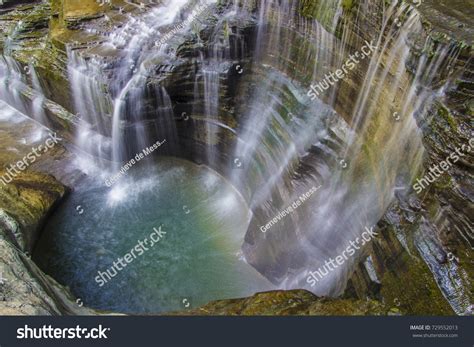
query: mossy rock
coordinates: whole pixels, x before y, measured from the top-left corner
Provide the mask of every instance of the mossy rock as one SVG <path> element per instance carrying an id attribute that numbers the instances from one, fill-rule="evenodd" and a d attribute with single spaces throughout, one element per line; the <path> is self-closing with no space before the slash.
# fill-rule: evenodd
<path id="1" fill-rule="evenodd" d="M 312 18 L 317 20 L 328 30 L 332 30 L 331 26 L 339 5 L 338 1 L 330 0 L 302 0 L 300 4 L 300 14 L 305 17 Z M 347 5 L 348 6 L 352 7 L 353 0 L 344 0 L 343 5 L 345 9 Z"/>
<path id="2" fill-rule="evenodd" d="M 107 8 L 106 4 L 101 6 L 100 1 L 94 0 L 63 0 L 63 18 L 68 27 L 74 27 L 81 22 L 101 17 L 105 8 Z"/>
<path id="3" fill-rule="evenodd" d="M 38 236 L 39 228 L 55 204 L 59 202 L 66 192 L 66 187 L 61 184 L 52 176 L 36 172 L 23 172 L 14 177 L 11 183 L 5 185 L 0 183 L 0 208 L 4 214 L 17 222 L 21 230 L 22 237 L 12 241 L 30 253 Z M 4 176 L 8 173 L 4 170 L 0 170 L 0 176 Z"/>
<path id="4" fill-rule="evenodd" d="M 320 298 L 305 290 L 291 290 L 289 291 L 273 291 L 258 293 L 248 298 L 214 301 L 199 308 L 186 311 L 171 313 L 177 315 L 242 315 L 246 316 L 263 315 L 326 315 L 330 316 L 339 315 L 384 315 L 388 313 L 388 309 L 380 302 L 373 300 L 367 300 Z"/>
<path id="5" fill-rule="evenodd" d="M 452 309 L 443 296 L 427 266 L 420 259 L 410 256 L 407 252 L 403 252 L 396 261 L 397 272 L 391 271 L 387 271 L 384 275 L 381 281 L 382 285 L 381 289 L 381 293 L 385 300 L 392 308 L 396 308 L 404 314 L 411 315 L 453 315 L 454 313 Z"/>

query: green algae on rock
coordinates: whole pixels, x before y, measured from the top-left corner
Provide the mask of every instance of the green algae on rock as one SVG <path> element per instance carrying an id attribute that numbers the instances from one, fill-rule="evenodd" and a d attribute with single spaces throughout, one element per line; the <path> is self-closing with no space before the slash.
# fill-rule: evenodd
<path id="1" fill-rule="evenodd" d="M 307 315 L 330 316 L 343 316 L 386 315 L 389 313 L 389 309 L 381 303 L 375 300 L 338 299 L 324 298 L 319 298 L 310 292 L 303 290 L 290 290 L 288 291 L 274 291 L 258 293 L 248 298 L 215 301 L 198 308 L 184 311 L 170 313 L 170 315 L 213 315 L 211 316 L 224 315 L 231 316 L 235 315 L 244 316 L 254 316 L 277 315 L 286 316 L 295 315 L 302 316 Z"/>

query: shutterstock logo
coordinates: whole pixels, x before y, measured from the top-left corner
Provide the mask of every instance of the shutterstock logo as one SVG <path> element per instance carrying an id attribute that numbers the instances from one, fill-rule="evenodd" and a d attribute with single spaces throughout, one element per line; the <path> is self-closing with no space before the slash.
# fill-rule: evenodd
<path id="1" fill-rule="evenodd" d="M 44 325 L 40 328 L 30 328 L 27 324 L 22 328 L 17 328 L 17 339 L 83 339 L 108 339 L 106 332 L 110 331 L 110 328 L 103 328 L 101 325 L 97 328 L 88 329 L 90 328 L 82 328 L 78 325 L 74 328 L 54 328 L 50 325 L 48 326 Z"/>

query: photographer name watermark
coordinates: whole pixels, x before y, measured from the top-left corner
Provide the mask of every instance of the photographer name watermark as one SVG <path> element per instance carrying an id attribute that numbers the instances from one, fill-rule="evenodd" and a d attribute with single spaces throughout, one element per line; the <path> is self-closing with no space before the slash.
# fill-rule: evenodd
<path id="1" fill-rule="evenodd" d="M 189 25 L 193 23 L 198 17 L 204 14 L 209 14 L 208 10 L 210 9 L 211 5 L 199 4 L 190 14 L 188 18 L 182 22 L 176 25 L 159 40 L 155 42 L 155 46 L 159 47 L 163 46 L 166 42 L 176 34 L 185 29 Z"/>
<path id="2" fill-rule="evenodd" d="M 321 184 L 320 186 L 311 188 L 309 191 L 303 194 L 289 206 L 282 211 L 281 211 L 269 222 L 264 226 L 260 226 L 260 230 L 264 233 L 274 225 L 278 223 L 280 221 L 285 217 L 296 210 L 299 207 L 307 200 L 318 190 L 321 188 Z"/>
<path id="3" fill-rule="evenodd" d="M 128 162 L 122 166 L 119 172 L 110 178 L 105 180 L 105 186 L 110 187 L 118 181 L 122 177 L 126 174 L 128 170 L 140 161 L 152 153 L 160 147 L 166 142 L 166 139 L 162 141 L 162 142 L 158 141 L 154 144 L 142 150 L 142 152 L 137 153 L 134 158 L 133 158 Z"/>

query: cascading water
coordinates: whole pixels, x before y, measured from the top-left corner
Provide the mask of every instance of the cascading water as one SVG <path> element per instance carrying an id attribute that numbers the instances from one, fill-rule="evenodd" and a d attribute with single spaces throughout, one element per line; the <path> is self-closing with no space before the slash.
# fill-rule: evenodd
<path id="1" fill-rule="evenodd" d="M 425 53 L 411 67 L 413 34 L 422 30 L 419 14 L 408 4 L 392 1 L 375 21 L 374 37 L 358 36 L 358 12 L 350 22 L 344 14 L 346 2 L 339 0 L 319 1 L 312 20 L 300 15 L 301 1 L 238 1 L 217 6 L 215 1 L 169 0 L 128 17 L 126 23 L 109 34 L 87 28 L 101 38 L 93 46 L 67 45 L 67 71 L 71 91 L 73 111 L 81 121 L 75 126 L 75 143 L 80 150 L 78 167 L 89 176 L 76 187 L 76 192 L 51 220 L 49 230 L 58 229 L 60 233 L 47 233 L 37 251 L 64 256 L 42 264 L 96 307 L 134 312 L 148 312 L 179 308 L 159 295 L 170 296 L 171 287 L 185 283 L 173 301 L 191 294 L 199 304 L 217 298 L 245 295 L 274 287 L 241 260 L 245 260 L 279 288 L 305 288 L 319 295 L 341 295 L 363 250 L 311 286 L 307 280 L 309 272 L 323 268 L 326 260 L 341 254 L 350 242 L 360 238 L 363 231 L 376 225 L 396 196 L 404 195 L 420 167 L 424 152 L 417 120 L 424 117 L 434 98 L 444 92 L 446 83 L 433 88 L 435 76 L 449 68 L 459 53 L 454 46 L 437 45 L 431 58 Z M 6 55 L 0 63 L 0 98 L 46 125 L 45 99 L 40 80 L 32 66 L 28 67 L 32 88 L 28 88 L 21 66 Z M 163 220 L 171 242 L 145 258 L 145 266 L 134 270 L 102 291 L 90 282 L 98 270 L 104 269 L 132 244 L 130 235 L 144 235 Z M 167 140 L 159 154 L 184 157 L 183 134 L 205 150 L 203 163 L 229 178 L 229 183 L 216 173 L 180 161 L 164 160 L 134 167 L 108 190 L 101 184 L 119 171 L 120 167 L 156 141 Z M 342 79 L 330 85 L 325 76 L 339 69 L 366 41 L 377 47 Z M 146 278 L 135 299 L 131 290 L 120 294 L 123 301 L 131 301 L 130 307 L 110 299 L 122 286 L 142 276 Z M 263 233 L 262 228 L 307 191 L 314 191 L 304 203 Z M 77 206 L 88 204 L 90 222 L 74 221 L 75 234 L 63 233 Z M 180 78 L 193 86 L 177 97 L 169 77 L 177 66 Z M 75 270 L 67 273 L 60 269 L 68 251 L 83 259 L 69 266 Z M 202 28 L 196 28 L 196 19 L 204 12 L 203 8 L 218 11 Z M 78 274 L 86 256 L 98 257 L 98 267 L 88 267 Z M 217 259 L 239 275 L 233 277 L 200 253 Z M 174 117 L 177 108 L 186 103 L 192 104 L 190 115 Z M 374 1 L 360 1 L 358 11 L 375 12 Z M 226 285 L 206 286 L 201 279 L 225 278 Z M 317 98 L 310 98 L 309 85 L 326 86 Z M 118 221 L 119 227 L 96 231 L 93 227 Z M 173 246 L 183 244 L 184 251 L 174 258 Z M 65 244 L 63 250 L 49 250 L 50 244 Z M 432 40 L 425 41 L 425 52 L 432 48 Z M 465 300 L 463 296 L 449 298 L 453 302 Z M 199 282 L 199 289 L 192 290 L 195 281 Z M 191 275 L 182 276 L 183 268 Z M 32 96 L 25 103 L 24 94 Z M 149 300 L 157 303 L 147 307 Z"/>
<path id="2" fill-rule="evenodd" d="M 342 253 L 352 240 L 360 239 L 363 231 L 376 225 L 398 192 L 409 189 L 410 183 L 420 168 L 423 151 L 420 134 L 416 124 L 415 115 L 424 114 L 436 92 L 428 88 L 432 79 L 454 56 L 446 56 L 447 47 L 438 48 L 435 60 L 421 59 L 414 78 L 410 80 L 404 73 L 410 57 L 409 34 L 421 30 L 419 15 L 407 4 L 399 5 L 395 0 L 384 12 L 378 37 L 372 39 L 377 49 L 368 60 L 356 69 L 366 69 L 357 102 L 349 118 L 353 132 L 342 121 L 335 122 L 330 118 L 337 116 L 333 109 L 337 107 L 337 84 L 331 87 L 321 101 L 310 102 L 304 94 L 304 88 L 281 74 L 295 75 L 292 65 L 295 58 L 305 57 L 307 64 L 297 64 L 304 70 L 312 70 L 310 81 L 322 81 L 327 73 L 338 70 L 351 52 L 346 47 L 348 36 L 343 33 L 341 41 L 315 21 L 298 20 L 295 32 L 281 32 L 289 18 L 299 17 L 288 2 L 281 3 L 266 1 L 260 7 L 259 28 L 256 50 L 262 66 L 251 71 L 262 79 L 249 104 L 241 111 L 248 114 L 238 134 L 235 158 L 243 158 L 247 167 L 234 173 L 233 182 L 243 192 L 255 214 L 253 229 L 244 246 L 247 259 L 270 279 L 288 289 L 305 287 L 319 295 L 341 295 L 358 257 L 353 258 L 343 266 L 328 274 L 313 287 L 307 281 L 309 272 L 324 267 L 325 261 Z M 259 229 L 311 187 L 320 187 L 315 195 L 299 210 L 263 234 Z M 299 35 L 308 35 L 310 43 L 316 38 L 314 47 L 306 45 L 298 57 L 294 57 L 291 47 Z M 340 6 L 340 2 L 333 2 L 323 13 Z M 292 100 L 290 108 L 282 99 L 287 98 L 289 93 Z M 337 22 L 327 26 L 335 30 Z M 404 18 L 403 24 L 398 18 Z M 274 68 L 265 68 L 269 64 Z"/>
<path id="3" fill-rule="evenodd" d="M 31 64 L 22 68 L 15 60 L 8 56 L 2 56 L 0 62 L 0 100 L 2 100 L 24 114 L 29 115 L 38 122 L 46 126 L 49 124 L 44 110 L 44 106 L 45 98 L 36 72 L 34 68 Z M 26 75 L 30 76 L 32 87 L 29 87 Z"/>
<path id="4" fill-rule="evenodd" d="M 87 61 L 73 50 L 69 48 L 68 53 L 68 74 L 71 86 L 71 92 L 73 100 L 74 111 L 81 121 L 76 136 L 76 145 L 88 155 L 98 160 L 102 158 L 110 158 L 111 149 L 110 130 L 110 126 L 106 122 L 110 117 L 113 107 L 109 97 L 103 93 L 104 85 L 99 78 L 101 72 L 94 60 Z M 85 172 L 90 172 L 90 164 L 89 157 L 81 157 L 80 161 L 85 161 L 81 166 Z"/>
<path id="5" fill-rule="evenodd" d="M 148 82 L 151 77 L 150 73 L 157 62 L 169 60 L 174 54 L 174 49 L 168 49 L 173 41 L 185 32 L 198 15 L 202 15 L 204 7 L 209 7 L 214 2 L 195 2 L 183 0 L 169 1 L 138 18 L 130 17 L 127 24 L 112 33 L 103 45 L 108 54 L 121 56 L 118 68 L 114 68 L 114 75 L 108 80 L 102 78 L 109 67 L 105 58 L 101 56 L 86 60 L 83 56 L 78 56 L 73 50 L 69 50 L 69 72 L 76 113 L 80 114 L 85 123 L 78 133 L 78 146 L 98 158 L 104 157 L 104 152 L 109 151 L 109 158 L 116 163 L 124 161 L 156 141 L 147 136 L 145 123 L 149 120 L 156 123 L 158 135 L 164 134 L 168 135 L 167 147 L 176 146 L 177 141 L 176 129 L 170 100 L 165 87 L 159 87 L 154 90 L 149 90 Z M 156 98 L 154 109 L 150 111 L 144 102 L 149 94 Z M 172 27 L 177 24 L 178 19 L 184 19 L 186 26 Z M 91 129 L 97 133 L 92 136 L 97 141 L 91 141 Z M 111 126 L 104 124 L 107 118 L 111 119 Z M 105 93 L 106 85 L 110 85 L 109 92 Z M 172 149 L 167 152 L 174 153 Z M 128 129 L 133 129 L 129 134 Z"/>
<path id="6" fill-rule="evenodd" d="M 22 99 L 20 91 L 27 87 L 22 73 L 21 68 L 13 59 L 8 56 L 3 56 L 0 64 L 1 74 L 0 73 L 1 79 L 0 81 L 1 85 L 0 91 L 1 95 L 0 96 L 2 100 L 9 104 L 17 107 L 20 112 L 26 112 L 26 108 Z"/>
<path id="7" fill-rule="evenodd" d="M 79 155 L 79 168 L 89 176 L 76 184 L 75 193 L 50 221 L 50 226 L 37 247 L 36 254 L 51 254 L 51 258 L 38 255 L 37 262 L 50 273 L 54 273 L 63 283 L 70 283 L 74 292 L 91 306 L 126 312 L 155 312 L 179 309 L 185 300 L 195 305 L 203 304 L 214 298 L 230 298 L 272 288 L 269 282 L 242 260 L 240 249 L 249 220 L 248 207 L 233 188 L 213 171 L 184 162 L 161 160 L 136 165 L 117 180 L 112 178 L 123 170 L 121 163 L 134 159 L 149 146 L 159 140 L 175 155 L 178 141 L 172 101 L 165 87 L 156 82 L 156 65 L 168 63 L 176 58 L 174 47 L 196 17 L 214 2 L 188 3 L 184 1 L 170 1 L 137 18 L 130 18 L 126 26 L 118 29 L 102 44 L 108 55 L 119 56 L 112 77 L 107 71 L 112 68 L 107 59 L 92 48 L 71 47 L 68 51 L 68 72 L 75 111 L 81 119 L 76 135 L 76 145 L 88 155 Z M 129 236 L 145 236 L 160 224 L 167 233 L 163 241 L 140 260 L 140 265 L 125 274 L 104 272 L 120 254 L 133 243 Z M 219 73 L 221 49 L 216 46 L 211 59 L 201 60 L 202 92 L 206 125 L 217 122 L 218 112 Z M 69 219 L 79 201 L 87 201 L 89 222 L 79 221 L 74 227 L 75 233 L 66 235 L 61 232 L 67 226 L 62 222 Z M 78 271 L 77 262 L 71 263 L 72 272 L 61 271 L 67 254 L 77 257 L 95 257 L 97 262 Z M 88 238 L 91 225 L 111 225 L 102 229 L 94 240 Z M 113 278 L 102 287 L 92 281 L 99 274 Z M 177 19 L 184 19 L 188 24 L 176 31 Z M 103 185 L 103 181 L 110 182 L 110 190 Z M 59 249 L 50 248 L 53 244 L 62 245 Z M 140 284 L 135 284 L 137 276 L 141 278 Z M 156 212 L 155 206 L 160 206 L 160 213 Z M 222 50 L 229 46 L 224 43 Z"/>

